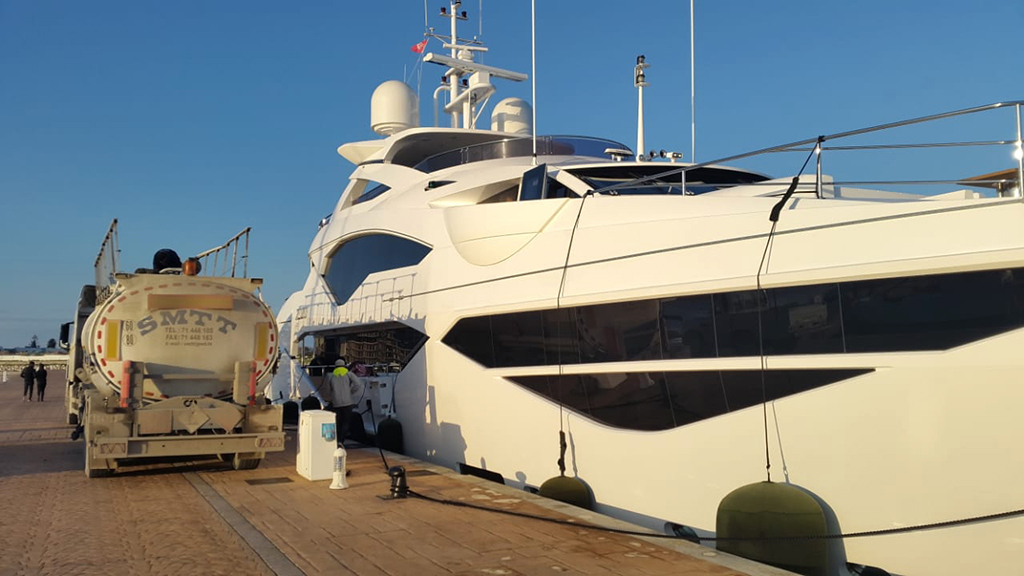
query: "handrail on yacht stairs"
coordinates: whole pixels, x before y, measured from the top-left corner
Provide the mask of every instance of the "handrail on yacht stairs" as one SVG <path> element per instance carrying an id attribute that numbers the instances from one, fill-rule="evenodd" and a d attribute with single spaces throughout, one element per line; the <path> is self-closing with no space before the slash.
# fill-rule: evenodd
<path id="1" fill-rule="evenodd" d="M 822 183 L 821 162 L 822 152 L 828 150 L 898 149 L 996 145 L 1016 144 L 1018 196 L 1024 192 L 1024 151 L 1022 147 L 1022 133 L 1021 110 L 1024 100 L 1012 100 L 882 124 L 870 127 L 830 134 L 774 146 L 672 169 L 656 174 L 593 190 L 592 194 L 600 194 L 631 187 L 646 181 L 656 180 L 679 174 L 682 178 L 685 186 L 685 173 L 691 170 L 771 153 L 801 151 L 815 151 L 817 158 L 815 187 L 816 197 L 822 198 Z M 824 142 L 917 124 L 1015 106 L 1016 115 L 1016 141 L 1001 140 L 987 141 L 879 145 L 830 147 L 821 146 Z M 847 184 L 909 184 L 956 183 L 961 181 L 918 180 L 914 181 L 877 181 L 843 182 Z M 997 180 L 976 181 L 981 184 L 1002 182 Z M 813 148 L 804 148 L 813 143 Z"/>

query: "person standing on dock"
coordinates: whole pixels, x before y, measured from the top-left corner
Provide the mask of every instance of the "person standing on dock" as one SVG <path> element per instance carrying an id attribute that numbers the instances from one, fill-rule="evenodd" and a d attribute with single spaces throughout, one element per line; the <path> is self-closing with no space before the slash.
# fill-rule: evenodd
<path id="1" fill-rule="evenodd" d="M 28 401 L 32 401 L 32 397 L 36 374 L 34 361 L 30 361 L 27 367 L 26 367 L 20 372 L 24 382 L 23 402 Z"/>
<path id="2" fill-rule="evenodd" d="M 44 364 L 40 363 L 39 368 L 35 371 L 36 394 L 37 400 L 40 402 L 44 401 L 44 394 L 47 382 L 47 372 Z"/>
<path id="3" fill-rule="evenodd" d="M 329 395 L 327 399 L 330 403 L 327 410 L 334 411 L 337 431 L 337 440 L 338 446 L 342 446 L 350 427 L 351 416 L 356 402 L 355 398 L 361 394 L 363 385 L 362 381 L 350 370 L 345 365 L 345 358 L 340 358 L 333 363 L 335 367 L 328 377 Z"/>

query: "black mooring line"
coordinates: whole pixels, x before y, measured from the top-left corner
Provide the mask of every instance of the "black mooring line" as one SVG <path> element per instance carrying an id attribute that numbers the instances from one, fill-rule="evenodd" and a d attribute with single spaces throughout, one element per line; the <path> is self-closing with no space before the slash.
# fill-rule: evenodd
<path id="1" fill-rule="evenodd" d="M 297 566 L 272 542 L 243 516 L 211 486 L 195 472 L 184 472 L 183 476 L 224 520 L 258 556 L 268 568 L 278 576 L 306 576 L 304 572 Z"/>

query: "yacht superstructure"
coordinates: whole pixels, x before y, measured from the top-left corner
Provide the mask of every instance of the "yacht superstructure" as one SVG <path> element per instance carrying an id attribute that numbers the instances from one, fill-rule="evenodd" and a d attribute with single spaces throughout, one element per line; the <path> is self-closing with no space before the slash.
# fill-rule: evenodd
<path id="1" fill-rule="evenodd" d="M 342 357 L 380 367 L 369 392 L 375 417 L 393 416 L 403 425 L 405 453 L 452 467 L 480 468 L 500 474 L 510 484 L 533 488 L 556 473 L 559 430 L 569 437 L 568 469 L 591 487 L 598 509 L 665 531 L 686 526 L 702 537 L 714 534 L 717 504 L 733 489 L 769 478 L 801 487 L 822 501 L 839 533 L 856 533 L 983 517 L 1023 508 L 1024 457 L 1010 446 L 1024 431 L 1021 351 L 1024 347 L 1024 214 L 1020 156 L 1008 171 L 955 181 L 954 191 L 926 196 L 882 189 L 875 182 L 842 182 L 822 172 L 821 158 L 846 138 L 943 118 L 1015 110 L 1016 138 L 984 142 L 1002 151 L 1020 151 L 1020 102 L 997 104 L 783 145 L 759 153 L 800 150 L 817 163 L 815 172 L 777 179 L 729 165 L 749 155 L 701 164 L 656 160 L 619 142 L 587 137 L 534 136 L 528 103 L 513 100 L 496 107 L 489 130 L 475 128 L 495 77 L 521 81 L 524 76 L 474 62 L 481 46 L 461 43 L 455 31 L 458 3 L 453 2 L 450 57 L 427 53 L 423 60 L 447 66 L 450 127 L 417 127 L 415 95 L 391 83 L 371 114 L 385 139 L 344 144 L 338 152 L 357 166 L 332 213 L 321 221 L 309 251 L 310 275 L 277 317 L 292 362 L 316 367 Z M 1024 555 L 1024 516 L 1012 514 L 936 529 L 836 540 L 832 574 L 863 564 L 900 574 L 1014 573 Z M 970 548 L 970 557 L 949 552 Z"/>

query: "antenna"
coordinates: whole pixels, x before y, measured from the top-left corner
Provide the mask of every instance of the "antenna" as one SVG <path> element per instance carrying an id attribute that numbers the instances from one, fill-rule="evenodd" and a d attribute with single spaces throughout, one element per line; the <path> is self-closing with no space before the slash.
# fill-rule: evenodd
<path id="1" fill-rule="evenodd" d="M 536 97 L 536 19 L 535 0 L 531 0 L 531 45 L 532 59 L 531 76 L 533 108 L 532 115 L 533 130 L 532 147 L 532 157 L 533 165 L 537 165 L 537 131 L 536 110 L 537 106 Z"/>
<path id="2" fill-rule="evenodd" d="M 694 0 L 690 1 L 690 52 L 691 60 L 690 64 L 691 80 L 691 154 L 690 161 L 696 163 L 695 148 L 695 60 L 694 56 L 695 52 L 694 21 Z"/>
<path id="3" fill-rule="evenodd" d="M 651 64 L 645 63 L 645 55 L 638 55 L 636 61 L 636 65 L 634 71 L 634 85 L 638 90 L 638 109 L 637 132 L 637 160 L 641 162 L 644 158 L 644 128 L 643 105 L 643 88 L 650 84 L 646 81 L 645 69 L 649 68 Z"/>

